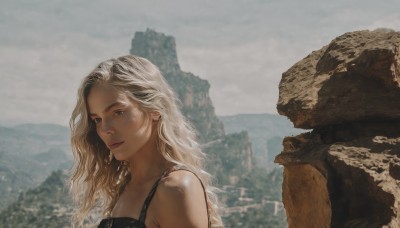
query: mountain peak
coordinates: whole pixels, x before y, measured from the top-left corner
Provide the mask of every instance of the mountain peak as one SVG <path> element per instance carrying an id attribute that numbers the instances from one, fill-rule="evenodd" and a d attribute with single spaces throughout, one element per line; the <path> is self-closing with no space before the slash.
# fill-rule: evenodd
<path id="1" fill-rule="evenodd" d="M 143 57 L 148 59 L 158 67 L 168 83 L 174 91 L 179 99 L 182 103 L 181 111 L 196 128 L 200 141 L 205 142 L 212 141 L 223 136 L 224 132 L 223 126 L 217 117 L 209 95 L 209 91 L 210 85 L 207 81 L 191 73 L 181 71 L 178 62 L 175 42 L 175 38 L 153 30 L 148 29 L 144 32 L 136 32 L 132 42 L 131 54 Z"/>
<path id="2" fill-rule="evenodd" d="M 168 36 L 163 33 L 156 32 L 156 30 L 148 29 L 144 32 L 135 32 L 134 38 L 132 39 L 130 53 L 136 55 L 141 56 L 148 59 L 157 66 L 159 67 L 162 72 L 166 72 L 180 70 L 180 68 L 177 57 L 175 38 L 172 36 Z"/>

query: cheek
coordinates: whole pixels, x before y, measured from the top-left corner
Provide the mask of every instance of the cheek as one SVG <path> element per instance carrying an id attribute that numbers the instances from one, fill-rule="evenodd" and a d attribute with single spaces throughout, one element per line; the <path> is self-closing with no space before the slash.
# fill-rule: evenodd
<path id="1" fill-rule="evenodd" d="M 102 131 L 100 129 L 96 128 L 96 132 L 100 139 L 104 142 L 105 142 L 105 136 L 106 134 Z"/>
<path id="2" fill-rule="evenodd" d="M 119 126 L 121 129 L 125 129 L 129 131 L 130 131 L 130 133 L 134 134 L 141 130 L 142 127 L 143 129 L 143 120 L 141 117 L 141 116 L 134 112 L 131 112 L 117 121 Z"/>
<path id="3" fill-rule="evenodd" d="M 146 136 L 150 135 L 150 129 L 144 125 L 142 126 L 141 126 L 135 129 L 136 131 L 135 130 L 135 135 L 137 135 L 139 137 L 148 137 Z"/>
<path id="4" fill-rule="evenodd" d="M 149 138 L 151 134 L 151 125 L 142 120 L 138 121 L 139 120 L 128 122 L 126 126 L 130 126 L 128 131 L 129 135 L 130 135 L 138 140 L 147 140 L 147 138 Z"/>

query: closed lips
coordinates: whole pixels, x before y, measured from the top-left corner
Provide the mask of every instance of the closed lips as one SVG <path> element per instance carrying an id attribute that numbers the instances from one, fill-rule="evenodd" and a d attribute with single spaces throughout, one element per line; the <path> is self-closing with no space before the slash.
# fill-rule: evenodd
<path id="1" fill-rule="evenodd" d="M 124 143 L 124 141 L 119 141 L 121 142 L 115 142 L 108 144 L 108 147 L 111 149 L 115 148 Z"/>

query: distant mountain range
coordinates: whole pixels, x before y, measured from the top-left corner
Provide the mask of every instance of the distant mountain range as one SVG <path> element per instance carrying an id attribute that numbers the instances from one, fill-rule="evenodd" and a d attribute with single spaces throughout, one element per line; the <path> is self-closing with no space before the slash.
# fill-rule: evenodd
<path id="1" fill-rule="evenodd" d="M 2 197 L 0 199 L 0 210 L 5 208 L 8 204 L 14 201 L 20 193 L 38 185 L 46 179 L 54 169 L 69 169 L 72 164 L 69 142 L 69 128 L 53 124 L 24 124 L 13 127 L 0 127 L 0 193 Z"/>
<path id="2" fill-rule="evenodd" d="M 20 193 L 17 200 L 2 211 L 0 213 L 0 227 L 6 228 L 23 227 L 50 227 L 65 228 L 70 227 L 70 217 L 72 214 L 73 208 L 69 194 L 68 189 L 65 184 L 67 177 L 68 176 L 61 171 L 55 171 L 42 183 L 37 187 L 24 192 Z"/>
<path id="3" fill-rule="evenodd" d="M 65 170 L 71 167 L 72 161 L 69 143 L 70 132 L 68 127 L 52 124 L 24 124 L 13 127 L 0 127 L 0 193 L 2 196 L 0 199 L 0 210 L 5 208 L 5 206 L 17 199 L 18 195 L 30 188 L 37 186 L 49 176 L 52 171 L 59 169 Z M 281 143 L 284 136 L 295 134 L 302 131 L 292 127 L 289 121 L 285 118 L 280 116 L 269 114 L 241 114 L 232 116 L 220 116 L 219 119 L 223 122 L 225 130 L 229 134 L 243 131 L 247 131 L 253 148 L 253 161 L 256 161 L 256 165 L 271 170 L 274 166 L 272 163 L 274 156 L 281 151 Z M 225 140 L 229 139 L 233 142 L 239 140 L 244 143 L 242 136 L 233 141 L 236 136 L 232 135 Z M 215 149 L 225 156 L 229 151 L 221 147 Z M 237 157 L 240 161 L 244 158 Z"/>
<path id="4" fill-rule="evenodd" d="M 0 209 L 3 222 L 9 216 L 13 216 L 13 224 L 28 224 L 28 220 L 16 218 L 33 218 L 37 215 L 45 214 L 49 215 L 54 211 L 71 210 L 70 206 L 64 207 L 50 199 L 45 198 L 60 195 L 61 187 L 57 185 L 49 188 L 51 182 L 60 183 L 59 179 L 65 180 L 65 175 L 59 172 L 53 173 L 52 177 L 46 178 L 55 170 L 67 170 L 71 168 L 72 162 L 69 143 L 70 131 L 68 127 L 51 124 L 25 124 L 12 127 L 0 127 L 0 195 Z M 267 114 L 239 114 L 241 115 L 219 117 L 225 125 L 225 131 L 229 134 L 220 141 L 206 149 L 212 161 L 208 171 L 214 174 L 219 184 L 229 183 L 229 176 L 225 173 L 239 177 L 247 172 L 238 167 L 248 166 L 247 154 L 252 152 L 242 152 L 248 150 L 250 141 L 253 145 L 253 159 L 260 167 L 272 169 L 270 162 L 262 163 L 258 157 L 262 157 L 263 153 L 279 153 L 280 149 L 273 148 L 273 140 L 279 141 L 275 144 L 280 146 L 282 137 L 296 132 L 285 119 L 279 116 Z M 59 214 L 55 217 L 50 217 L 46 220 L 36 219 L 34 224 L 47 224 L 44 222 L 59 222 L 56 224 L 67 224 L 67 216 Z M 269 185 L 269 189 L 265 189 L 266 194 L 270 192 L 275 192 L 275 195 L 280 195 L 279 191 L 280 181 Z M 260 186 L 267 183 L 254 184 L 257 180 L 253 178 L 249 185 Z M 65 196 L 61 200 L 69 199 L 68 192 L 64 188 L 62 192 Z M 32 212 L 28 213 L 23 211 L 25 206 L 32 207 Z M 231 216 L 229 220 L 235 218 Z M 275 187 L 274 191 L 270 189 Z M 261 190 L 259 194 L 263 194 Z"/>

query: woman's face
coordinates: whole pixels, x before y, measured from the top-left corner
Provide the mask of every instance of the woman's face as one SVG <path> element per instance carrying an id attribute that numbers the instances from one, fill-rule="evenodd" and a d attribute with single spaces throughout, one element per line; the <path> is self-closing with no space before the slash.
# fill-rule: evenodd
<path id="1" fill-rule="evenodd" d="M 117 160 L 130 160 L 134 155 L 139 153 L 147 148 L 152 148 L 152 146 L 155 142 L 151 140 L 153 116 L 151 115 L 146 115 L 139 107 L 139 105 L 125 94 L 112 87 L 105 85 L 94 85 L 91 89 L 87 99 L 89 115 L 96 126 L 97 133 L 113 154 Z"/>

